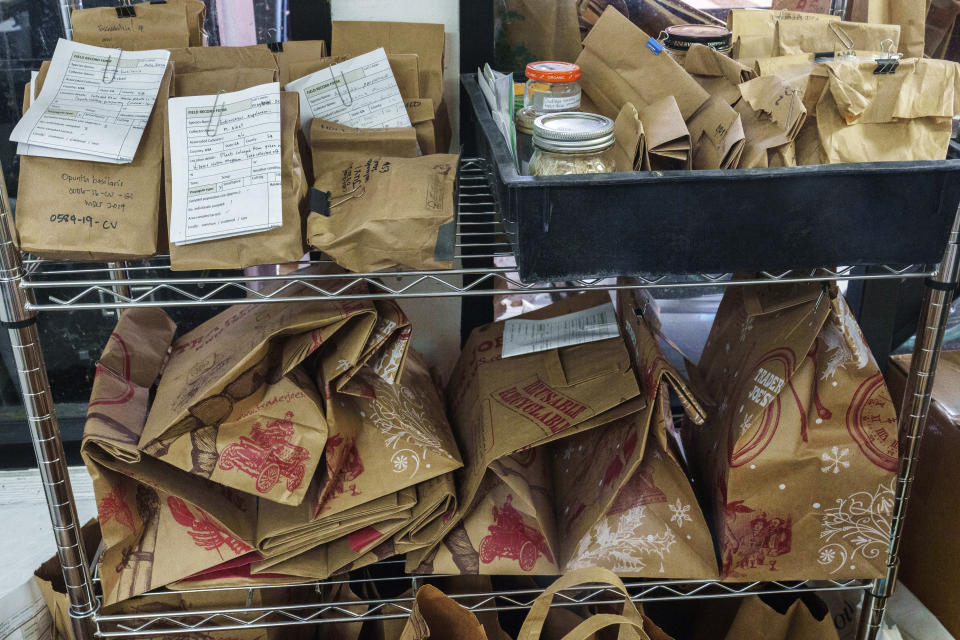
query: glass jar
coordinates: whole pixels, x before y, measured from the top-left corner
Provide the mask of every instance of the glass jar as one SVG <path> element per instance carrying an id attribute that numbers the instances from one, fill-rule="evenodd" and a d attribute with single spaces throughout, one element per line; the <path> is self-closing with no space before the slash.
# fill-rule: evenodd
<path id="1" fill-rule="evenodd" d="M 701 44 L 712 48 L 725 55 L 730 55 L 732 44 L 732 34 L 729 29 L 718 25 L 686 24 L 667 27 L 662 34 L 663 39 L 662 43 L 667 53 L 682 66 L 684 62 L 686 55 L 692 44 Z"/>
<path id="2" fill-rule="evenodd" d="M 526 81 L 524 96 L 524 109 L 530 109 L 538 115 L 559 112 L 577 111 L 580 107 L 581 97 L 580 77 L 582 72 L 578 65 L 564 62 L 542 61 L 529 63 L 526 67 Z"/>
<path id="3" fill-rule="evenodd" d="M 532 139 L 534 122 L 537 117 L 532 110 L 519 110 L 515 117 L 515 121 L 517 148 L 517 154 L 521 175 L 528 175 L 528 168 L 533 152 L 533 143 Z"/>
<path id="4" fill-rule="evenodd" d="M 596 114 L 576 112 L 563 112 L 540 116 L 534 121 L 533 136 L 534 149 L 528 171 L 533 176 L 612 173 L 617 170 L 613 152 L 615 140 L 613 131 L 614 123 L 610 118 Z"/>

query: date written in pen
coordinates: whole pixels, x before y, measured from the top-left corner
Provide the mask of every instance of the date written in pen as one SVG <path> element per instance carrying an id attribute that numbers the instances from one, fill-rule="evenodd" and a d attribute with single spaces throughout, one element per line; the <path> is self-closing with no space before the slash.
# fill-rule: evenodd
<path id="1" fill-rule="evenodd" d="M 68 189 L 70 195 L 76 195 L 91 196 L 99 198 L 115 198 L 126 200 L 130 200 L 134 198 L 134 193 L 130 192 L 126 192 L 120 193 L 112 191 L 104 191 L 92 188 L 72 187 Z"/>
<path id="2" fill-rule="evenodd" d="M 87 226 L 93 228 L 101 228 L 107 230 L 112 230 L 118 228 L 118 221 L 114 220 L 100 220 L 89 215 L 83 216 L 79 216 L 72 214 L 51 214 L 50 218 L 50 222 L 54 223 Z M 122 209 L 123 205 L 115 205 L 115 207 Z"/>

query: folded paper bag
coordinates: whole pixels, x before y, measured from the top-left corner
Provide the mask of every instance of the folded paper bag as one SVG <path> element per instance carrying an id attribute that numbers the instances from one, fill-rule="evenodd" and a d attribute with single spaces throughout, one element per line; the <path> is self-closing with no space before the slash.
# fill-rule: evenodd
<path id="1" fill-rule="evenodd" d="M 896 52 L 900 39 L 900 25 L 875 24 L 852 22 L 799 21 L 778 20 L 776 32 L 776 55 L 793 55 L 805 53 L 816 53 L 846 50 L 879 51 L 883 49 L 883 43 L 888 40 L 894 43 L 893 48 Z"/>
<path id="2" fill-rule="evenodd" d="M 73 40 L 82 43 L 97 46 L 128 50 L 145 50 L 184 47 L 194 44 L 192 38 L 196 25 L 196 7 L 187 5 L 183 2 L 161 4 L 145 3 L 124 8 L 102 7 L 72 10 L 70 17 L 73 29 Z"/>
<path id="3" fill-rule="evenodd" d="M 44 258 L 103 261 L 145 258 L 157 253 L 160 222 L 163 212 L 161 193 L 162 185 L 163 143 L 167 99 L 172 89 L 173 66 L 169 64 L 134 160 L 127 164 L 117 164 L 48 158 L 39 156 L 21 156 L 16 222 L 21 249 Z M 50 64 L 45 61 L 35 82 L 35 92 L 38 96 Z M 26 104 L 33 93 L 28 85 Z"/>
<path id="4" fill-rule="evenodd" d="M 658 101 L 638 109 L 646 140 L 647 152 L 643 164 L 643 170 L 682 170 L 691 168 L 691 139 L 689 131 L 674 97 L 668 96 Z"/>
<path id="5" fill-rule="evenodd" d="M 739 102 L 741 95 L 738 89 L 738 85 L 757 76 L 756 72 L 751 68 L 710 47 L 700 44 L 693 44 L 688 51 L 683 61 L 684 68 L 710 95 L 718 97 L 733 106 Z"/>
<path id="6" fill-rule="evenodd" d="M 838 633 L 825 603 L 814 594 L 808 594 L 788 604 L 781 598 L 750 596 L 742 600 L 732 625 L 725 636 L 726 640 L 838 640 Z"/>
<path id="7" fill-rule="evenodd" d="M 777 76 L 764 76 L 739 85 L 744 99 L 735 108 L 741 116 L 746 136 L 746 142 L 739 168 L 766 167 L 771 165 L 770 154 L 777 155 L 776 149 L 790 145 L 795 141 L 806 120 L 806 111 L 798 91 Z M 789 166 L 791 156 L 780 154 L 775 162 Z"/>
<path id="8" fill-rule="evenodd" d="M 417 157 L 417 131 L 411 127 L 381 128 L 356 128 L 317 118 L 311 120 L 310 145 L 313 166 L 315 173 L 322 174 L 332 167 L 360 156 L 380 156 L 413 158 Z"/>
<path id="9" fill-rule="evenodd" d="M 692 169 L 727 169 L 736 168 L 742 155 L 745 139 L 741 116 L 723 100 L 712 95 L 697 113 L 688 121 L 692 150 Z"/>
<path id="10" fill-rule="evenodd" d="M 355 272 L 372 272 L 399 266 L 415 269 L 437 269 L 450 268 L 453 256 L 454 187 L 458 155 L 436 154 L 417 158 L 377 157 L 363 156 L 320 169 L 311 198 L 311 212 L 308 220 L 307 239 L 311 246 L 328 254 L 340 265 Z"/>
<path id="11" fill-rule="evenodd" d="M 776 56 L 776 28 L 778 21 L 811 22 L 826 22 L 839 21 L 840 17 L 823 14 L 781 10 L 775 11 L 751 9 L 732 9 L 727 15 L 727 26 L 731 31 L 733 39 L 734 57 L 738 59 L 746 59 L 751 60 Z"/>

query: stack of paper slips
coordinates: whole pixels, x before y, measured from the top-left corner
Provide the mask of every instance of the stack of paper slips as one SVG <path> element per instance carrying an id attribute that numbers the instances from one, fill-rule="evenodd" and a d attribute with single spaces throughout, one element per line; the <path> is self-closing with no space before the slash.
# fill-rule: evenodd
<path id="1" fill-rule="evenodd" d="M 18 154 L 123 164 L 132 162 L 157 98 L 169 57 L 167 50 L 129 51 L 91 46 L 61 39 L 58 43 L 39 94 L 34 96 L 27 111 L 11 133 L 10 140 L 18 143 Z M 32 85 L 35 91 L 36 76 Z"/>

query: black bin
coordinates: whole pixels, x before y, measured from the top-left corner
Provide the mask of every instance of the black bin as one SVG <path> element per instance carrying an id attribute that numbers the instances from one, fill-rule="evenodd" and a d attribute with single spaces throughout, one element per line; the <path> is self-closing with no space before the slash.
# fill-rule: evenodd
<path id="1" fill-rule="evenodd" d="M 960 160 L 872 163 L 722 171 L 642 172 L 576 176 L 532 177 L 518 175 L 506 144 L 496 127 L 473 73 L 461 78 L 472 108 L 464 117 L 473 118 L 479 153 L 484 158 L 497 205 L 515 249 L 520 277 L 528 282 L 656 273 L 721 273 L 743 271 L 776 271 L 845 265 L 930 264 L 940 262 L 960 198 Z"/>

